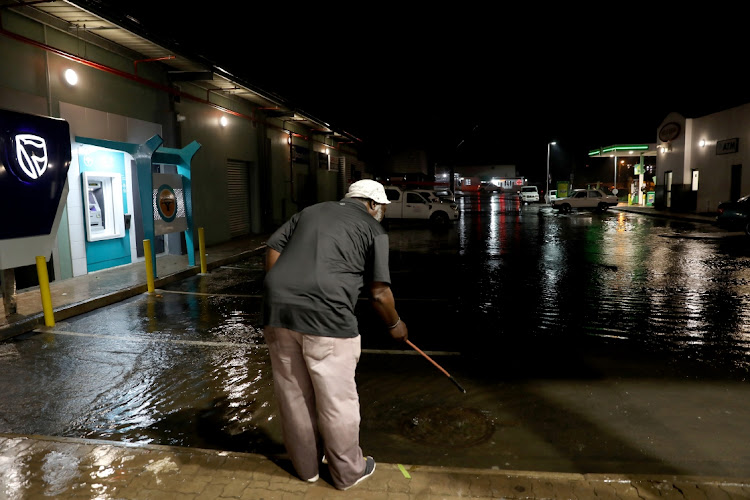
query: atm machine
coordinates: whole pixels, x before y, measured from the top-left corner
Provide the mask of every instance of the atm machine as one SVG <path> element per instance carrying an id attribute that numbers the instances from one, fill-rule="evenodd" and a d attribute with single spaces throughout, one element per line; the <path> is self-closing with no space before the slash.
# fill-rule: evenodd
<path id="1" fill-rule="evenodd" d="M 91 233 L 97 233 L 103 231 L 105 225 L 101 206 L 103 205 L 102 181 L 88 181 L 88 222 Z M 100 203 L 100 198 L 102 202 Z"/>

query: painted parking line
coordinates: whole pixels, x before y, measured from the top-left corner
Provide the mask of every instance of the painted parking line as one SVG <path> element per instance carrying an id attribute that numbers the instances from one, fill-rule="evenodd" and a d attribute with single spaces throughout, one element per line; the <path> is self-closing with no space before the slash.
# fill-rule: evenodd
<path id="1" fill-rule="evenodd" d="M 101 334 L 67 331 L 48 329 L 36 329 L 34 333 L 79 337 L 120 340 L 134 342 L 169 343 L 184 345 L 204 346 L 213 347 L 255 347 L 267 349 L 267 344 L 244 344 L 233 342 L 221 342 L 211 341 L 189 340 L 169 338 L 150 338 Z M 363 349 L 362 353 L 375 354 L 406 355 L 420 355 L 414 351 L 366 349 Z M 435 356 L 451 356 L 460 355 L 460 352 L 442 351 L 423 351 Z"/>
<path id="2" fill-rule="evenodd" d="M 239 346 L 258 347 L 268 347 L 264 344 L 241 344 L 234 342 L 221 342 L 177 339 L 171 338 L 149 338 L 129 336 L 110 335 L 67 331 L 55 330 L 39 330 L 33 330 L 37 333 L 43 333 L 47 334 L 51 333 L 57 335 L 119 340 L 134 342 L 165 343 L 169 343 L 185 345 L 207 346 L 214 347 L 235 347 Z"/>
<path id="3" fill-rule="evenodd" d="M 159 294 L 179 294 L 183 295 L 206 296 L 226 297 L 247 298 L 262 299 L 262 295 L 258 294 L 226 294 L 214 293 L 196 292 L 172 290 L 155 289 L 154 293 Z M 436 298 L 398 298 L 397 302 L 448 302 L 450 299 Z M 358 301 L 369 301 L 369 299 L 365 297 L 360 297 Z"/>
<path id="4" fill-rule="evenodd" d="M 178 294 L 182 295 L 205 296 L 227 297 L 246 298 L 262 298 L 262 295 L 258 294 L 227 294 L 215 293 L 193 292 L 184 291 L 170 290 L 155 289 L 154 293 L 163 294 Z"/>

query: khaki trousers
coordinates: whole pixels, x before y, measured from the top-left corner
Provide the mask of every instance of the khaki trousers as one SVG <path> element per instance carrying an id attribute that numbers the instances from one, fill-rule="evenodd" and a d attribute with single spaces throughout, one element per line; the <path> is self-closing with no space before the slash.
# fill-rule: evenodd
<path id="1" fill-rule="evenodd" d="M 334 486 L 338 488 L 348 487 L 362 476 L 366 463 L 359 445 L 360 410 L 359 399 L 355 379 L 355 371 L 361 352 L 361 340 L 359 336 L 352 338 L 337 338 L 308 335 L 284 328 L 265 326 L 264 335 L 271 358 L 275 397 L 278 404 L 284 443 L 293 465 L 300 478 L 306 480 L 318 474 L 322 456 L 325 452 Z"/>

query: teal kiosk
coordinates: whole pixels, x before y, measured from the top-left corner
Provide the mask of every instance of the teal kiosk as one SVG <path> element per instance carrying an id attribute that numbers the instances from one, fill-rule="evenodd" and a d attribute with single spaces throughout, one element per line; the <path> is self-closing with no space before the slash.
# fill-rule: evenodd
<path id="1" fill-rule="evenodd" d="M 162 148 L 163 140 L 158 134 L 142 144 L 137 144 L 75 136 L 75 142 L 128 153 L 135 159 L 144 239 L 153 242 L 155 236 L 184 230 L 189 266 L 195 266 L 194 237 L 191 180 L 191 160 L 201 146 L 195 140 L 183 149 Z M 154 173 L 153 164 L 176 165 L 177 174 L 162 174 Z M 154 278 L 158 277 L 155 247 L 151 245 L 151 259 Z"/>

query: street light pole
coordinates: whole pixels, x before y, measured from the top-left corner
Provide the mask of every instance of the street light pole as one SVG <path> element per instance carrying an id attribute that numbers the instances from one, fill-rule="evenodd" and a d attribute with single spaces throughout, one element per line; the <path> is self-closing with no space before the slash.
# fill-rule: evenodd
<path id="1" fill-rule="evenodd" d="M 549 192 L 550 170 L 550 146 L 552 145 L 556 145 L 555 141 L 547 143 L 547 169 L 545 196 L 549 201 Z"/>

